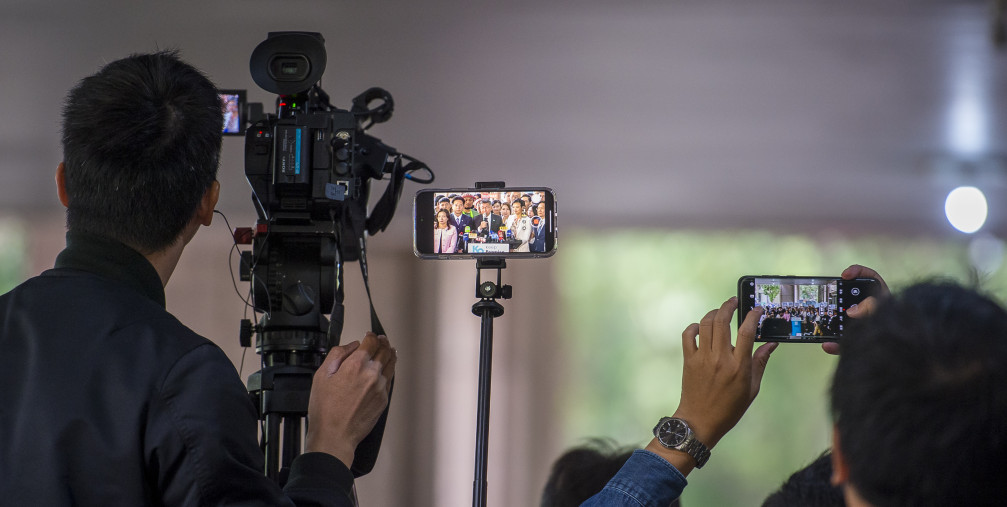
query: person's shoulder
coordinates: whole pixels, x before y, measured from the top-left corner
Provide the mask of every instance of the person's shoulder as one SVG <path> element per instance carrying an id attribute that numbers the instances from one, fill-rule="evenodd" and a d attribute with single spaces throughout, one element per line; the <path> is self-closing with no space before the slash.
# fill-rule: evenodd
<path id="1" fill-rule="evenodd" d="M 122 323 L 108 339 L 109 347 L 120 347 L 126 350 L 124 357 L 131 357 L 151 369 L 151 373 L 161 385 L 170 378 L 182 379 L 183 385 L 193 385 L 192 379 L 205 378 L 204 384 L 212 383 L 216 385 L 226 382 L 241 386 L 236 368 L 220 346 L 186 326 L 166 310 L 156 314 Z M 229 385 L 225 389 L 234 387 Z"/>
<path id="2" fill-rule="evenodd" d="M 6 300 L 18 297 L 23 292 L 32 288 L 37 283 L 37 279 L 41 276 L 35 276 L 20 283 L 1 295 L 0 296 L 0 300 Z"/>
<path id="3" fill-rule="evenodd" d="M 61 318 L 65 318 L 96 336 L 105 336 L 111 344 L 116 343 L 128 348 L 154 347 L 162 354 L 182 354 L 196 347 L 212 343 L 183 324 L 162 305 L 133 288 L 89 272 L 65 269 L 56 269 L 47 271 L 23 284 L 25 290 L 31 292 L 33 298 L 46 297 L 52 298 L 51 307 L 61 311 Z"/>
<path id="4" fill-rule="evenodd" d="M 153 308 L 143 304 L 145 308 L 136 314 L 134 318 L 121 320 L 114 334 L 128 340 L 144 342 L 145 346 L 159 351 L 166 356 L 174 356 L 183 355 L 194 349 L 205 346 L 215 349 L 220 349 L 212 341 L 189 328 L 169 312 L 155 303 Z"/>
<path id="5" fill-rule="evenodd" d="M 30 311 L 43 308 L 58 311 L 64 319 L 105 320 L 120 315 L 131 315 L 136 316 L 154 314 L 165 311 L 159 304 L 136 289 L 89 272 L 73 269 L 50 269 L 23 282 L 3 296 L 5 306 L 10 305 Z"/>

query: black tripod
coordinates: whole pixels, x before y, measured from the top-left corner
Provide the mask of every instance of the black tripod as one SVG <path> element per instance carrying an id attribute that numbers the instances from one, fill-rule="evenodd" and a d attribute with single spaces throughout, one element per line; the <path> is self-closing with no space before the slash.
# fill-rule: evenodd
<path id="1" fill-rule="evenodd" d="M 504 308 L 495 299 L 511 299 L 513 289 L 508 285 L 501 285 L 501 274 L 506 265 L 505 259 L 477 259 L 476 297 L 481 299 L 472 306 L 472 312 L 481 318 L 481 333 L 479 370 L 475 474 L 473 500 L 473 505 L 477 507 L 485 507 L 487 498 L 487 472 L 492 357 L 493 339 L 493 319 L 504 314 Z M 484 269 L 496 269 L 496 281 L 481 281 L 481 274 Z"/>
<path id="2" fill-rule="evenodd" d="M 299 354 L 295 353 L 287 354 L 285 359 L 276 359 L 266 352 L 263 368 L 248 378 L 248 389 L 258 409 L 263 425 L 262 444 L 265 460 L 265 475 L 282 486 L 286 481 L 290 464 L 301 452 L 302 419 L 306 416 L 313 374 L 324 358 L 323 354 L 305 353 Z"/>
<path id="3" fill-rule="evenodd" d="M 264 364 L 261 370 L 250 375 L 247 386 L 263 422 L 262 446 L 265 457 L 265 475 L 282 486 L 286 483 L 289 468 L 294 459 L 302 453 L 302 430 L 308 411 L 309 397 L 314 373 L 323 362 L 328 346 L 338 344 L 338 333 L 298 329 L 268 330 L 268 317 L 261 323 L 256 346 L 262 351 Z M 358 445 L 350 469 L 355 478 L 365 475 L 373 469 L 379 452 L 388 415 L 387 406 L 371 431 Z M 373 314 L 372 327 L 383 334 L 380 323 Z M 271 343 L 280 350 L 269 351 L 262 343 Z M 310 348 L 323 343 L 326 348 L 318 350 Z M 389 401 L 394 387 L 394 381 L 389 388 Z"/>
<path id="4" fill-rule="evenodd" d="M 256 325 L 246 319 L 242 321 L 241 345 L 250 347 L 252 334 L 256 336 L 255 349 L 262 357 L 262 369 L 248 377 L 248 390 L 263 422 L 261 443 L 265 459 L 265 474 L 282 486 L 286 481 L 291 463 L 301 452 L 303 431 L 314 373 L 332 347 L 339 344 L 344 318 L 342 268 L 338 236 L 323 223 L 297 224 L 293 225 L 259 221 L 265 232 L 254 235 L 253 251 L 242 253 L 241 281 L 252 281 L 254 308 L 266 314 Z M 372 430 L 357 446 L 350 469 L 355 478 L 369 473 L 375 464 L 382 439 L 388 412 L 387 406 Z M 366 269 L 366 251 L 362 241 L 358 257 L 369 302 L 370 293 Z M 381 335 L 384 331 L 371 303 L 371 329 Z"/>

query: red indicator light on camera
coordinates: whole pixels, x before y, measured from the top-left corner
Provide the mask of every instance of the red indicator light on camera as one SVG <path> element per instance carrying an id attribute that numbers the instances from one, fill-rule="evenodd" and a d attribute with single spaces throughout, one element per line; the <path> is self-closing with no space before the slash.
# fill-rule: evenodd
<path id="1" fill-rule="evenodd" d="M 241 227 L 235 229 L 232 234 L 235 242 L 237 244 L 247 245 L 252 243 L 253 234 L 252 233 L 252 229 L 248 227 Z"/>

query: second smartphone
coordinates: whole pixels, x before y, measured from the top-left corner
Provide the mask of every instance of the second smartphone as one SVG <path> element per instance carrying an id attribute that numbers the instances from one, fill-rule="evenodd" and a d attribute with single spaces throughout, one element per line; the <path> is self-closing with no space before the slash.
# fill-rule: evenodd
<path id="1" fill-rule="evenodd" d="M 846 309 L 879 292 L 880 284 L 876 279 L 868 278 L 844 280 L 839 277 L 748 275 L 740 278 L 738 284 L 738 299 L 739 303 L 738 326 L 743 322 L 748 312 L 757 307 L 763 307 L 765 311 L 758 326 L 756 341 L 810 342 L 815 343 L 840 341 L 847 324 Z"/>

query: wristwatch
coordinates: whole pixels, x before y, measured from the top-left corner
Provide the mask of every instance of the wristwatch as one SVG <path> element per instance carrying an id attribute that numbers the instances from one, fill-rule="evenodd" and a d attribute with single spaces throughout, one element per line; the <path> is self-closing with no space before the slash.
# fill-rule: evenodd
<path id="1" fill-rule="evenodd" d="M 683 419 L 668 417 L 663 417 L 655 427 L 653 432 L 655 437 L 664 447 L 685 452 L 696 461 L 696 468 L 702 468 L 708 460 L 711 454 L 709 448 L 697 439 L 689 424 Z"/>

